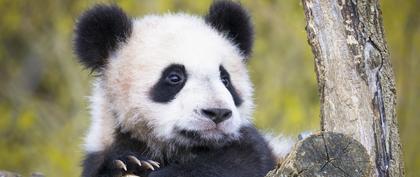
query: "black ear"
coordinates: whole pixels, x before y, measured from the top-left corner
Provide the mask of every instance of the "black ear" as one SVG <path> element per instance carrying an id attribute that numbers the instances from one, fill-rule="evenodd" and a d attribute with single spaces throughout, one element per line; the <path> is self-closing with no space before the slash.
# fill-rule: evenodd
<path id="1" fill-rule="evenodd" d="M 122 42 L 126 42 L 127 38 L 131 35 L 132 27 L 132 20 L 124 13 L 122 9 L 114 5 L 97 5 L 82 14 L 78 20 L 75 29 L 74 48 L 75 52 L 79 58 L 80 62 L 90 69 L 95 70 L 104 67 L 110 54 L 115 51 Z"/>
<path id="2" fill-rule="evenodd" d="M 253 44 L 253 40 L 254 32 L 252 23 L 249 15 L 247 11 L 238 3 L 232 1 L 226 0 L 215 0 L 209 9 L 209 11 L 205 18 L 206 22 L 211 25 L 216 29 L 227 35 L 239 48 L 243 54 L 248 58 L 251 53 Z"/>

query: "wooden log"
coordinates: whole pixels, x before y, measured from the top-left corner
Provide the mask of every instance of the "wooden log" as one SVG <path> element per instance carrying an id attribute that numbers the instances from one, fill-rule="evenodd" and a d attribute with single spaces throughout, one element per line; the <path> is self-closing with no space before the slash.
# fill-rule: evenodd
<path id="1" fill-rule="evenodd" d="M 324 132 L 314 134 L 305 139 L 298 142 L 291 152 L 281 164 L 274 170 L 268 173 L 266 177 L 290 177 L 288 176 L 311 177 L 315 176 L 322 177 L 371 177 L 371 164 L 369 160 L 369 156 L 363 145 L 356 140 L 350 137 L 340 133 Z"/>
<path id="2" fill-rule="evenodd" d="M 23 177 L 20 174 L 12 172 L 6 171 L 1 171 L 0 169 L 0 177 Z M 43 177 L 45 176 L 41 173 L 35 172 L 37 173 L 33 173 L 32 172 L 31 177 Z"/>
<path id="3" fill-rule="evenodd" d="M 5 171 L 0 171 L 0 177 L 20 177 L 22 176 L 16 173 Z"/>
<path id="4" fill-rule="evenodd" d="M 372 162 L 376 162 L 372 166 L 373 176 L 386 177 L 395 177 L 404 176 L 403 162 L 396 113 L 396 91 L 393 71 L 392 70 L 389 52 L 385 38 L 380 7 L 378 0 L 301 0 L 306 18 L 306 29 L 310 46 L 315 57 L 315 69 L 317 75 L 321 106 L 321 131 L 327 131 L 340 132 L 351 136 L 363 144 L 367 150 Z"/>

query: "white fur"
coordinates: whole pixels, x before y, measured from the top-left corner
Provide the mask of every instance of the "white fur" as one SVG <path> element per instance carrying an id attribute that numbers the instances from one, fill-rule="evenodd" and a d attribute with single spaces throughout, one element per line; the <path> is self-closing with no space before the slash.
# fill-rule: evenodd
<path id="1" fill-rule="evenodd" d="M 91 100 L 92 108 L 92 125 L 86 140 L 86 151 L 97 151 L 102 150 L 112 142 L 112 131 L 117 123 L 126 131 L 131 131 L 136 137 L 153 144 L 170 140 L 174 140 L 182 144 L 192 143 L 185 139 L 180 139 L 174 131 L 178 129 L 194 130 L 202 132 L 205 138 L 215 140 L 222 138 L 222 133 L 230 134 L 234 137 L 239 136 L 239 128 L 250 123 L 253 106 L 253 89 L 240 51 L 222 34 L 205 23 L 202 18 L 183 14 L 168 14 L 160 16 L 152 15 L 133 21 L 133 33 L 126 43 L 110 57 L 106 70 L 94 88 Z M 150 99 L 149 94 L 151 89 L 161 76 L 162 70 L 171 64 L 180 64 L 184 65 L 188 74 L 188 78 L 185 87 L 177 94 L 175 99 L 168 103 L 156 103 Z M 231 76 L 231 81 L 244 101 L 241 106 L 237 108 L 234 103 L 231 95 L 220 80 L 219 65 L 224 66 Z M 200 109 L 215 108 L 226 108 L 232 110 L 232 117 L 217 125 L 200 114 Z M 117 120 L 113 117 L 112 112 L 117 113 Z"/>
<path id="2" fill-rule="evenodd" d="M 296 141 L 292 139 L 293 138 L 282 136 L 283 135 L 275 136 L 271 133 L 268 133 L 264 134 L 264 137 L 268 143 L 268 144 L 276 158 L 277 158 L 277 161 L 282 161 L 291 150 Z"/>
<path id="3" fill-rule="evenodd" d="M 91 126 L 85 139 L 85 148 L 87 152 L 94 152 L 103 150 L 106 147 L 110 145 L 113 141 L 113 135 L 115 127 L 115 122 L 113 118 L 111 113 L 109 112 L 109 108 L 107 107 L 108 103 L 104 94 L 104 92 L 100 86 L 100 83 L 97 79 L 94 83 L 93 95 L 90 98 L 91 108 L 90 106 L 91 115 L 92 119 Z"/>

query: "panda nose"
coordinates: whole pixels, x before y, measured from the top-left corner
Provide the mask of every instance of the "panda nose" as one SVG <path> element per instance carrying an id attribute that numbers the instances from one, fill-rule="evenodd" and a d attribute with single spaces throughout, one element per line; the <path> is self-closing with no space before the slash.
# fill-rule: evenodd
<path id="1" fill-rule="evenodd" d="M 217 124 L 225 120 L 229 119 L 232 115 L 232 111 L 228 109 L 216 108 L 211 108 L 209 109 L 202 109 L 201 111 L 203 115 L 204 115 L 208 118 L 212 120 L 213 122 Z"/>

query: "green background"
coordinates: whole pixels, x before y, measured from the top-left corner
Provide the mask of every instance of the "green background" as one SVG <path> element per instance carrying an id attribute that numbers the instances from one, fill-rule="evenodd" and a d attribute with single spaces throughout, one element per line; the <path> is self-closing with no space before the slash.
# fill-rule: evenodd
<path id="1" fill-rule="evenodd" d="M 25 175 L 39 171 L 50 177 L 70 177 L 79 176 L 81 170 L 80 165 L 83 151 L 82 147 L 83 137 L 89 124 L 87 97 L 90 91 L 89 81 L 94 77 L 77 63 L 72 50 L 72 31 L 75 20 L 81 12 L 97 2 L 80 0 L 40 0 L 34 1 L 12 0 L 0 0 L 0 169 L 19 172 Z M 306 38 L 304 17 L 301 2 L 296 0 L 264 0 L 252 1 L 241 1 L 251 12 L 256 28 L 256 43 L 249 67 L 256 90 L 255 98 L 257 105 L 255 120 L 258 127 L 265 130 L 294 136 L 298 133 L 307 130 L 316 131 L 319 126 L 319 103 L 313 57 Z M 420 0 L 381 0 L 386 36 L 389 46 L 398 89 L 398 117 L 407 176 L 420 176 L 420 59 Z M 182 11 L 201 15 L 205 14 L 211 1 L 207 0 L 171 1 L 167 0 L 151 1 L 126 1 L 115 2 L 133 16 L 141 16 L 146 14 Z"/>

